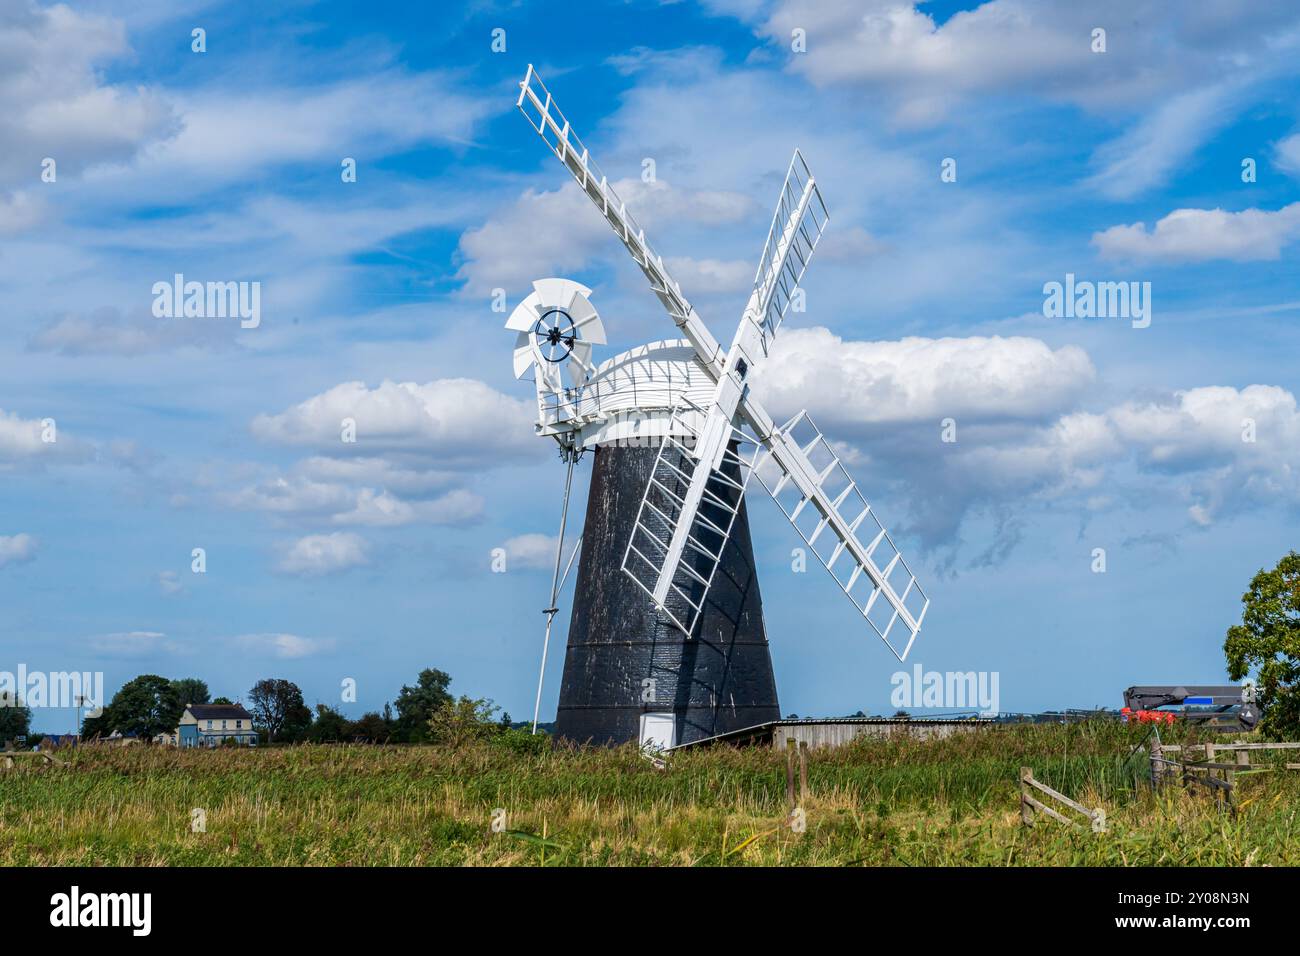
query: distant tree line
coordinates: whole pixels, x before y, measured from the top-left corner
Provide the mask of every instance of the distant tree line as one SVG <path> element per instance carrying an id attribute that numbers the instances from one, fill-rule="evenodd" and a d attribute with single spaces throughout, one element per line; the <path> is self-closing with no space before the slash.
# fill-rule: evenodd
<path id="1" fill-rule="evenodd" d="M 381 711 L 371 711 L 351 720 L 336 708 L 319 702 L 313 709 L 306 704 L 301 689 L 288 678 L 267 678 L 257 681 L 247 694 L 246 706 L 263 741 L 269 743 L 297 743 L 302 742 L 427 743 L 457 746 L 478 740 L 498 740 L 520 749 L 533 749 L 544 741 L 512 726 L 511 719 L 489 700 L 453 696 L 449 689 L 452 679 L 445 671 L 430 667 L 421 671 L 412 685 L 402 685 L 395 701 L 385 703 Z M 114 733 L 151 740 L 160 734 L 174 733 L 188 704 L 232 704 L 228 697 L 210 698 L 208 685 L 197 677 L 172 680 L 147 673 L 125 683 L 98 715 L 85 719 L 80 730 L 84 738 L 107 737 Z M 0 738 L 4 734 L 6 714 L 0 712 Z M 8 714 L 17 713 L 21 708 L 10 708 Z"/>

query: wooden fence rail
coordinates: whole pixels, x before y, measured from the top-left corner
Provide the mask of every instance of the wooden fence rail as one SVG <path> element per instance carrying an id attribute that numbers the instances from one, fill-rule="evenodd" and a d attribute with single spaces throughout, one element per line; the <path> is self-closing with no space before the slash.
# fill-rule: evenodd
<path id="1" fill-rule="evenodd" d="M 1090 809 L 1069 798 L 1038 780 L 1034 779 L 1031 768 L 1022 766 L 1020 775 L 1021 787 L 1021 822 L 1027 826 L 1033 824 L 1036 812 L 1040 812 L 1058 821 L 1080 829 L 1085 829 L 1082 824 L 1072 819 L 1035 797 L 1032 792 L 1036 790 L 1069 808 L 1081 814 L 1088 819 L 1092 832 L 1103 833 L 1107 831 L 1107 823 L 1104 808 Z"/>

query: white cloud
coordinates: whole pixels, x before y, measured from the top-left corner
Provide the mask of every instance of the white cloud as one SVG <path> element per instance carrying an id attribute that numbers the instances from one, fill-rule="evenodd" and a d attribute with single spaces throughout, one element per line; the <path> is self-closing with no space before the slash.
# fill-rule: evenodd
<path id="1" fill-rule="evenodd" d="M 126 318 L 118 309 L 104 308 L 87 315 L 65 315 L 37 331 L 28 341 L 28 348 L 34 351 L 48 351 L 66 355 L 113 355 L 134 356 L 171 350 L 188 346 L 218 350 L 237 348 L 235 335 L 239 328 L 238 321 L 218 322 L 181 318 L 161 320 L 153 317 Z"/>
<path id="2" fill-rule="evenodd" d="M 1072 405 L 1096 376 L 1086 352 L 1072 345 L 1053 350 L 1040 340 L 1020 337 L 920 338 L 875 342 L 846 341 L 824 328 L 786 330 L 778 337 L 771 360 L 759 369 L 757 390 L 781 415 L 807 408 L 819 424 L 858 425 L 931 420 L 937 428 L 941 418 L 1041 420 Z"/>
<path id="3" fill-rule="evenodd" d="M 174 134 L 179 125 L 172 109 L 156 91 L 103 83 L 103 66 L 130 53 L 121 21 L 76 12 L 64 4 L 43 7 L 26 0 L 10 0 L 0 24 L 0 139 L 0 178 L 35 180 L 45 157 L 56 159 L 59 178 L 70 177 L 97 163 L 128 160 L 147 145 Z"/>
<path id="4" fill-rule="evenodd" d="M 336 644 L 332 639 L 309 638 L 287 633 L 259 633 L 238 636 L 235 641 L 239 646 L 250 652 L 266 652 L 279 659 L 298 659 L 316 655 L 329 650 Z"/>
<path id="5" fill-rule="evenodd" d="M 23 563 L 33 560 L 37 551 L 38 543 L 31 535 L 23 533 L 10 536 L 0 535 L 0 568 L 10 564 Z"/>
<path id="6" fill-rule="evenodd" d="M 14 412 L 6 412 L 0 408 L 0 473 L 21 465 L 40 465 L 49 462 L 59 461 L 67 463 L 85 461 L 93 452 L 86 444 L 57 427 L 57 419 L 49 429 L 43 419 L 23 419 Z M 46 436 L 56 439 L 51 441 L 44 440 Z"/>
<path id="7" fill-rule="evenodd" d="M 1300 236 L 1300 201 L 1274 211 L 1253 208 L 1234 213 L 1218 209 L 1177 209 L 1158 221 L 1153 230 L 1148 231 L 1144 222 L 1115 226 L 1093 235 L 1092 243 L 1103 257 L 1112 259 L 1155 260 L 1171 262 L 1195 262 L 1216 259 L 1239 261 L 1275 260 L 1280 257 L 1282 248 Z"/>
<path id="8" fill-rule="evenodd" d="M 1292 175 L 1300 176 L 1300 133 L 1296 133 L 1285 138 L 1277 143 L 1274 150 L 1275 160 L 1279 168 Z"/>
<path id="9" fill-rule="evenodd" d="M 362 162 L 424 144 L 469 143 L 477 124 L 489 115 L 507 108 L 497 99 L 467 95 L 447 75 L 433 72 L 413 73 L 391 68 L 327 85 L 296 88 L 204 91 L 172 94 L 184 126 L 176 137 L 152 151 L 142 166 L 159 175 L 184 171 L 219 179 L 235 179 L 249 169 L 297 161 L 318 161 L 322 155 L 335 157 L 336 169 L 343 156 L 352 156 Z"/>
<path id="10" fill-rule="evenodd" d="M 427 523 L 443 525 L 465 524 L 478 519 L 484 511 L 485 503 L 480 496 L 464 489 L 454 489 L 436 498 L 425 500 L 403 500 L 386 491 L 363 488 L 358 493 L 352 510 L 334 515 L 331 520 L 336 524 L 371 526 L 398 526 L 416 523 Z"/>
<path id="11" fill-rule="evenodd" d="M 848 85 L 890 91 L 897 101 L 900 119 L 931 122 L 965 96 L 982 93 L 1010 93 L 1076 103 L 1095 109 L 1107 106 L 1143 106 L 1253 67 L 1258 70 L 1271 57 L 1284 62 L 1297 16 L 1294 10 L 1247 7 L 1242 3 L 1219 4 L 1209 11 L 1187 5 L 1174 8 L 1154 0 L 1097 0 L 1088 4 L 1045 4 L 1027 0 L 994 0 L 954 14 L 941 25 L 914 4 L 890 0 L 782 0 L 757 30 L 777 47 L 789 52 L 793 29 L 806 30 L 807 53 L 789 55 L 790 67 L 818 85 Z M 1110 29 L 1105 54 L 1092 53 L 1092 30 L 1099 25 Z"/>
<path id="12" fill-rule="evenodd" d="M 425 493 L 442 488 L 462 477 L 453 472 L 407 466 L 382 458 L 358 458 L 342 459 L 323 456 L 314 456 L 296 463 L 294 471 L 313 481 L 323 483 L 337 483 L 384 488 L 399 493 Z"/>
<path id="13" fill-rule="evenodd" d="M 1300 413 L 1293 393 L 1272 385 L 1197 387 L 1159 397 L 1121 401 L 1095 411 L 1087 407 L 1096 374 L 1088 355 L 1074 345 L 1053 349 L 1033 338 L 904 339 L 896 342 L 847 342 L 821 328 L 783 331 L 771 362 L 762 367 L 756 390 L 779 419 L 806 406 L 864 488 L 887 499 L 883 514 L 893 530 L 918 535 L 926 546 L 947 549 L 953 561 L 968 516 L 993 517 L 997 540 L 975 563 L 999 560 L 1020 536 L 1025 511 L 1059 501 L 1083 514 L 1131 505 L 1109 491 L 1140 475 L 1142 493 L 1183 505 L 1189 521 L 1204 525 L 1256 505 L 1300 509 Z M 940 422 L 948 416 L 956 420 L 956 442 L 940 442 Z"/>
<path id="14" fill-rule="evenodd" d="M 40 200 L 33 197 L 30 192 L 19 191 L 7 194 L 0 192 L 0 236 L 12 235 L 23 231 L 43 220 L 45 213 L 45 206 Z"/>
<path id="15" fill-rule="evenodd" d="M 466 295 L 488 295 L 493 288 L 525 288 L 532 280 L 579 270 L 600 253 L 625 257 L 611 229 L 589 198 L 571 181 L 554 191 L 538 192 L 530 189 L 481 226 L 464 232 L 457 251 L 463 261 L 456 274 Z M 610 184 L 653 242 L 652 227 L 658 223 L 683 222 L 714 226 L 738 222 L 756 213 L 757 203 L 743 194 L 727 191 L 673 188 L 662 178 L 648 184 L 638 179 L 623 179 Z M 556 175 L 568 175 L 556 168 Z"/>
<path id="16" fill-rule="evenodd" d="M 816 254 L 819 261 L 842 262 L 859 264 L 886 251 L 888 246 L 860 227 L 855 226 L 847 229 L 829 229 L 819 243 Z"/>
<path id="17" fill-rule="evenodd" d="M 451 525 L 468 523 L 477 519 L 484 511 L 484 501 L 480 496 L 463 489 L 454 489 L 434 498 L 402 498 L 383 488 L 356 485 L 346 481 L 314 481 L 300 475 L 276 476 L 218 495 L 218 500 L 225 505 L 239 510 L 262 511 L 301 521 L 315 521 L 347 526 L 397 526 L 419 523 Z"/>
<path id="18" fill-rule="evenodd" d="M 295 541 L 287 548 L 278 563 L 277 568 L 284 573 L 317 576 L 332 573 L 367 564 L 368 560 L 368 550 L 365 540 L 356 534 L 348 532 L 335 532 L 328 534 L 309 535 Z"/>
<path id="19" fill-rule="evenodd" d="M 1230 108 L 1233 104 L 1228 92 L 1222 87 L 1212 87 L 1183 93 L 1163 103 L 1129 131 L 1099 148 L 1092 159 L 1099 168 L 1087 181 L 1111 199 L 1129 199 L 1152 187 L 1166 182 L 1182 160 L 1202 145 L 1221 126 L 1232 117 Z"/>
<path id="20" fill-rule="evenodd" d="M 507 540 L 504 545 L 507 556 L 507 567 L 538 570 L 553 570 L 558 537 L 539 533 L 530 533 L 513 537 Z"/>
<path id="21" fill-rule="evenodd" d="M 755 264 L 742 260 L 721 260 L 710 258 L 666 257 L 665 262 L 672 276 L 686 289 L 702 294 L 748 291 L 753 287 Z"/>
<path id="22" fill-rule="evenodd" d="M 474 379 L 443 379 L 423 384 L 386 381 L 372 389 L 359 381 L 342 383 L 279 414 L 256 416 L 251 425 L 253 434 L 264 441 L 293 446 L 314 446 L 323 452 L 339 454 L 405 451 L 436 459 L 443 468 L 491 465 L 508 458 L 534 457 L 540 451 L 531 427 L 537 411 L 531 403 L 509 397 Z M 356 421 L 356 444 L 341 441 L 344 418 Z"/>

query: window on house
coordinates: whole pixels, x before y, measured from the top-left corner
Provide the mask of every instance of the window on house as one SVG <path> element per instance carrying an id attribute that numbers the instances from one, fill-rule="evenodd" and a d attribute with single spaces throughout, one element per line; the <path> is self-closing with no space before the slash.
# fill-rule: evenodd
<path id="1" fill-rule="evenodd" d="M 240 720 L 236 720 L 236 728 L 238 729 L 242 729 L 242 719 L 238 719 Z"/>
<path id="2" fill-rule="evenodd" d="M 213 720 L 209 719 L 208 721 L 207 719 L 207 729 L 209 730 L 213 729 Z"/>
<path id="3" fill-rule="evenodd" d="M 222 720 L 221 725 L 221 729 L 223 730 L 227 729 L 227 722 L 226 720 Z"/>

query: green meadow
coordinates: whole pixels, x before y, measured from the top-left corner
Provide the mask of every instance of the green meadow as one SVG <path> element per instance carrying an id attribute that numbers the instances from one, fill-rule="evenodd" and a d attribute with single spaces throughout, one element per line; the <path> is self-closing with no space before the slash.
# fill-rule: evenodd
<path id="1" fill-rule="evenodd" d="M 645 866 L 1115 865 L 1300 865 L 1296 815 L 1300 805 L 1300 773 L 1284 769 L 1284 757 L 1260 759 L 1260 769 L 1236 776 L 1235 813 L 1208 796 L 1174 785 L 1152 793 L 1142 743 L 1150 728 L 1098 721 L 1066 725 L 1000 726 L 943 740 L 861 740 L 852 747 L 810 754 L 804 833 L 788 825 L 784 752 L 764 748 L 699 750 L 670 755 L 662 770 L 632 749 L 559 748 L 530 754 L 483 742 L 456 747 L 320 745 L 203 751 L 150 747 L 61 750 L 62 768 L 23 758 L 20 768 L 0 772 L 0 865 Z M 1110 831 L 1098 835 L 1040 817 L 1032 828 L 1022 826 L 1018 802 L 1020 766 L 1031 767 L 1036 778 L 1089 807 L 1106 809 Z M 203 831 L 194 832 L 195 809 L 202 811 Z"/>

